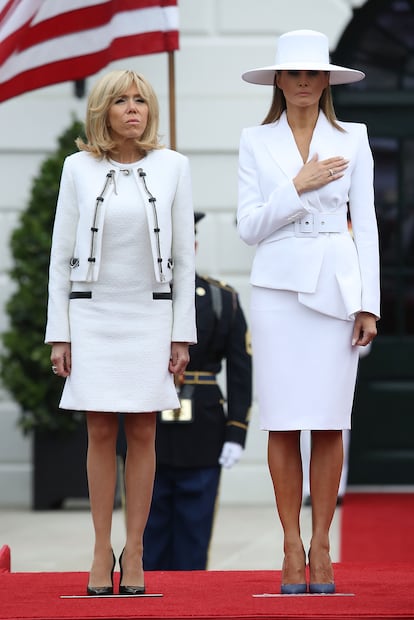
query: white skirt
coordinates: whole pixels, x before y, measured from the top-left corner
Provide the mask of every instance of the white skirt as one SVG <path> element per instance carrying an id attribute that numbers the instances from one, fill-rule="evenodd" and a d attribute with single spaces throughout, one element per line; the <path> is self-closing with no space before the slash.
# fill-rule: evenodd
<path id="1" fill-rule="evenodd" d="M 354 322 L 337 319 L 312 310 L 299 303 L 297 293 L 252 286 L 251 303 L 251 326 L 255 382 L 260 416 L 260 426 L 262 430 L 330 430 L 349 429 L 351 425 L 351 415 L 359 356 L 357 347 L 351 345 Z"/>

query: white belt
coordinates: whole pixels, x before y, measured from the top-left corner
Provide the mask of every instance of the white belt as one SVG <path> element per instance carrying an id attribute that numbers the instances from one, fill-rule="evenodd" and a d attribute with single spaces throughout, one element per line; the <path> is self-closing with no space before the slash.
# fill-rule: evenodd
<path id="1" fill-rule="evenodd" d="M 344 211 L 333 213 L 327 213 L 311 212 L 304 217 L 280 228 L 279 231 L 292 231 L 296 237 L 316 237 L 320 234 L 327 233 L 338 233 L 347 232 L 348 228 L 347 217 Z"/>

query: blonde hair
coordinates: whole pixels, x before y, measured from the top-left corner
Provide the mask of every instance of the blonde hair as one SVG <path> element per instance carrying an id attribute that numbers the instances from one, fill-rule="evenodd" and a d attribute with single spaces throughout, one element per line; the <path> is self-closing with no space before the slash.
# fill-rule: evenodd
<path id="1" fill-rule="evenodd" d="M 277 86 L 276 81 L 277 73 L 275 73 L 274 90 L 271 105 L 265 118 L 262 122 L 262 125 L 273 123 L 279 119 L 286 108 L 286 101 L 282 90 Z M 331 89 L 329 85 L 323 91 L 319 101 L 319 107 L 324 113 L 330 123 L 337 129 L 342 132 L 346 131 L 338 124 L 333 104 Z"/>
<path id="2" fill-rule="evenodd" d="M 93 87 L 89 95 L 88 100 L 85 127 L 86 142 L 80 137 L 75 141 L 79 149 L 90 152 L 96 158 L 108 157 L 111 152 L 116 151 L 117 144 L 111 137 L 107 121 L 108 111 L 118 97 L 124 94 L 132 86 L 136 86 L 137 90 L 148 106 L 148 118 L 147 125 L 141 138 L 136 140 L 137 149 L 142 156 L 152 150 L 162 148 L 159 139 L 158 131 L 159 127 L 159 109 L 157 97 L 151 85 L 142 75 L 130 70 L 115 70 L 104 75 Z"/>

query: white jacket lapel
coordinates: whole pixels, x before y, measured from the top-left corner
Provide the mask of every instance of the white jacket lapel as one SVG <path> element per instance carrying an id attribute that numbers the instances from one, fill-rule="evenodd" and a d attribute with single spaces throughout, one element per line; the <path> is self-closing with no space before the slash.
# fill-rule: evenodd
<path id="1" fill-rule="evenodd" d="M 289 179 L 293 177 L 303 164 L 303 162 L 292 132 L 287 121 L 286 113 L 284 112 L 280 118 L 276 123 L 268 125 L 269 130 L 265 138 L 265 145 L 270 155 L 273 160 Z M 280 144 L 283 144 L 283 149 L 280 148 Z"/>

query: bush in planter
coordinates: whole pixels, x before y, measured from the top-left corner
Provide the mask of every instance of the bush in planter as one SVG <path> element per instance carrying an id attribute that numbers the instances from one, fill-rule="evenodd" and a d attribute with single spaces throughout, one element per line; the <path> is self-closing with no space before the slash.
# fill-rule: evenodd
<path id="1" fill-rule="evenodd" d="M 80 414 L 59 412 L 58 408 L 63 382 L 51 373 L 50 347 L 44 344 L 47 296 L 48 269 L 53 223 L 61 173 L 64 158 L 77 150 L 74 141 L 79 135 L 83 135 L 83 125 L 77 120 L 58 138 L 58 147 L 55 153 L 43 162 L 38 176 L 34 179 L 27 209 L 20 216 L 19 224 L 12 234 L 11 245 L 13 266 L 9 274 L 16 287 L 5 308 L 9 318 L 9 329 L 2 335 L 3 349 L 1 356 L 0 375 L 4 384 L 21 408 L 19 424 L 25 434 L 33 430 L 58 431 L 68 431 L 76 429 Z"/>

